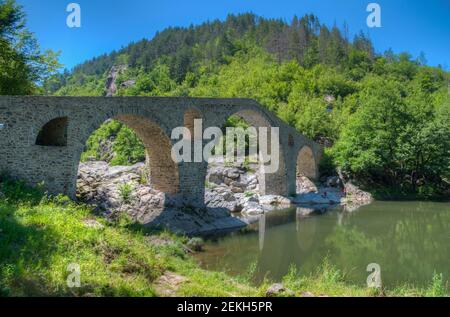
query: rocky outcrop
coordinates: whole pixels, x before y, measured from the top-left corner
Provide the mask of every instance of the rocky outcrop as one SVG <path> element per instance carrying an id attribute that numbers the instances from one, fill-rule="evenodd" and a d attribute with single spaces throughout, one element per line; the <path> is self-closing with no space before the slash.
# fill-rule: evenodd
<path id="1" fill-rule="evenodd" d="M 107 97 L 111 97 L 115 95 L 117 91 L 117 79 L 121 72 L 128 68 L 124 65 L 116 65 L 118 66 L 113 66 L 110 71 L 106 80 L 105 87 L 106 91 L 106 95 Z"/>
<path id="2" fill-rule="evenodd" d="M 299 177 L 297 181 L 298 194 L 292 198 L 292 202 L 302 205 L 331 205 L 340 204 L 347 208 L 347 210 L 351 211 L 363 205 L 370 204 L 373 200 L 373 199 L 370 193 L 365 192 L 350 182 L 338 176 L 331 176 L 324 179 L 321 186 L 317 186 L 305 177 Z"/>
<path id="3" fill-rule="evenodd" d="M 329 177 L 325 179 L 322 186 L 318 186 L 305 177 L 299 177 L 297 182 L 298 192 L 296 196 L 287 198 L 282 196 L 270 195 L 259 195 L 258 175 L 255 166 L 225 166 L 213 163 L 208 171 L 205 193 L 205 200 L 206 208 L 197 208 L 187 205 L 176 195 L 169 195 L 154 189 L 146 183 L 145 163 L 139 163 L 132 166 L 120 166 L 110 167 L 107 162 L 91 161 L 80 164 L 78 179 L 78 197 L 86 202 L 94 204 L 99 212 L 108 219 L 114 220 L 122 213 L 126 213 L 134 220 L 145 225 L 165 227 L 173 231 L 192 235 L 212 233 L 231 230 L 242 227 L 252 219 L 266 212 L 289 208 L 295 205 L 313 210 L 327 206 L 341 204 L 349 211 L 372 201 L 371 195 L 361 190 L 350 182 L 344 182 L 340 177 Z M 239 217 L 243 220 L 232 217 L 232 213 Z"/>
<path id="4" fill-rule="evenodd" d="M 118 65 L 112 67 L 105 82 L 106 96 L 109 97 L 116 95 L 118 88 L 117 80 L 120 74 L 121 73 L 127 69 L 127 65 Z M 136 81 L 132 79 L 120 83 L 120 88 L 127 88 L 132 86 L 135 85 Z"/>
<path id="5" fill-rule="evenodd" d="M 362 190 L 351 182 L 347 182 L 344 186 L 344 191 L 346 195 L 342 202 L 343 205 L 346 211 L 353 211 L 364 205 L 369 204 L 373 202 L 373 196 L 369 193 Z"/>
<path id="6" fill-rule="evenodd" d="M 281 297 L 279 296 L 288 297 L 294 297 L 295 295 L 295 293 L 291 290 L 287 288 L 282 284 L 281 283 L 277 283 L 272 285 L 267 289 L 266 293 L 266 297 Z"/>
<path id="7" fill-rule="evenodd" d="M 80 164 L 78 179 L 78 197 L 84 201 L 95 205 L 98 212 L 111 221 L 116 219 L 121 213 L 125 213 L 135 221 L 148 226 L 166 228 L 174 232 L 190 235 L 201 235 L 234 230 L 245 226 L 245 223 L 236 218 L 230 216 L 230 212 L 225 208 L 204 208 L 200 209 L 185 205 L 183 201 L 175 195 L 168 195 L 154 189 L 143 181 L 145 177 L 144 170 L 144 163 L 140 163 L 127 167 L 121 166 L 111 167 L 105 162 L 92 161 Z"/>
<path id="8" fill-rule="evenodd" d="M 245 215 L 258 215 L 270 210 L 287 208 L 291 206 L 291 202 L 287 197 L 273 195 L 261 196 L 258 194 L 259 188 L 257 169 L 257 165 L 249 166 L 238 165 L 230 167 L 223 166 L 219 163 L 209 163 L 213 166 L 208 170 L 207 179 L 207 187 L 205 195 L 205 202 L 208 207 L 215 207 L 225 208 L 234 213 L 240 212 Z"/>

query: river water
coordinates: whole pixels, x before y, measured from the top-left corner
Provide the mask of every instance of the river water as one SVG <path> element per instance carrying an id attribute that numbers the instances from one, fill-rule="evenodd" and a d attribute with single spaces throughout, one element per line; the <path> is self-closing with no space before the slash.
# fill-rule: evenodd
<path id="1" fill-rule="evenodd" d="M 280 281 L 283 276 L 287 274 L 290 265 L 296 265 L 302 274 L 311 274 L 327 258 L 329 262 L 345 273 L 348 281 L 358 285 L 365 285 L 368 275 L 367 266 L 372 263 L 379 264 L 381 271 L 381 278 L 384 286 L 393 287 L 408 284 L 420 287 L 427 287 L 431 282 L 434 272 L 443 274 L 444 279 L 449 285 L 450 275 L 450 203 L 422 202 L 375 202 L 351 212 L 344 211 L 341 207 L 330 209 L 315 209 L 295 208 L 269 213 L 260 218 L 258 222 L 241 232 L 207 241 L 204 252 L 198 254 L 198 259 L 204 268 L 227 272 L 231 274 L 245 274 L 253 264 L 256 268 L 254 279 L 258 281 L 267 276 L 276 281 Z"/>

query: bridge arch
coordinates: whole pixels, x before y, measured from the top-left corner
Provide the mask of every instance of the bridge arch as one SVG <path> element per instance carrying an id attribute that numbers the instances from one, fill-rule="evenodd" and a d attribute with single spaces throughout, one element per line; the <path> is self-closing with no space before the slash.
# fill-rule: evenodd
<path id="1" fill-rule="evenodd" d="M 297 177 L 302 176 L 306 177 L 312 180 L 316 180 L 318 177 L 318 170 L 316 161 L 313 150 L 308 145 L 304 145 L 299 151 L 297 156 L 296 167 L 296 171 Z"/>
<path id="2" fill-rule="evenodd" d="M 279 155 L 277 158 L 274 153 L 270 153 L 271 143 L 271 127 L 277 127 L 277 125 L 262 109 L 251 106 L 246 107 L 232 107 L 216 122 L 220 122 L 223 128 L 229 118 L 235 116 L 245 121 L 249 126 L 257 129 L 258 135 L 258 141 L 260 137 L 259 128 L 267 128 L 268 134 L 267 134 L 269 154 L 270 155 L 274 154 L 275 158 L 278 159 L 278 168 L 273 172 L 268 164 L 263 164 L 259 162 L 258 178 L 259 184 L 259 195 L 288 195 L 287 172 L 285 158 L 286 153 L 285 152 L 283 138 L 279 134 L 279 147 L 277 148 Z M 259 148 L 257 153 L 261 154 Z"/>
<path id="3" fill-rule="evenodd" d="M 88 137 L 108 119 L 122 119 L 132 129 L 140 134 L 141 139 L 146 139 L 148 148 L 156 146 L 163 149 L 159 159 L 154 160 L 172 164 L 172 159 L 162 159 L 169 156 L 168 148 L 178 141 L 170 139 L 173 129 L 184 125 L 184 120 L 191 121 L 201 114 L 204 119 L 203 129 L 210 127 L 222 127 L 229 116 L 236 114 L 255 127 L 280 127 L 280 167 L 277 173 L 264 175 L 261 194 L 295 194 L 296 164 L 298 152 L 305 144 L 313 150 L 316 162 L 321 158 L 321 147 L 284 123 L 268 110 L 255 101 L 249 99 L 231 98 L 138 97 L 48 97 L 40 96 L 8 97 L 2 96 L 0 102 L 0 130 L 0 156 L 0 170 L 5 170 L 13 177 L 22 179 L 32 186 L 44 182 L 46 190 L 51 194 L 64 193 L 75 198 L 77 173 L 80 159 Z M 184 162 L 169 166 L 172 172 L 164 174 L 171 182 L 160 182 L 160 188 L 173 192 L 177 190 L 184 197 L 194 197 L 198 200 L 202 200 L 208 163 Z M 35 144 L 64 144 L 64 142 L 36 142 L 41 129 L 52 119 L 67 117 L 66 146 L 40 146 Z M 161 146 L 145 136 L 157 134 L 156 140 L 163 142 Z"/>
<path id="4" fill-rule="evenodd" d="M 35 145 L 42 146 L 56 146 L 60 147 L 63 146 L 67 146 L 67 139 L 68 119 L 67 115 L 62 117 L 58 117 L 50 120 L 40 129 L 36 138 Z"/>
<path id="5" fill-rule="evenodd" d="M 80 140 L 81 145 L 76 156 L 77 162 L 80 162 L 81 154 L 88 139 L 92 134 L 96 130 L 105 122 L 109 119 L 117 120 L 118 121 L 134 131 L 144 146 L 146 158 L 146 172 L 149 183 L 155 189 L 168 194 L 175 194 L 179 192 L 180 183 L 179 180 L 178 165 L 172 160 L 171 155 L 172 142 L 167 132 L 168 128 L 155 116 L 149 113 L 136 111 L 131 111 L 121 112 L 120 111 L 113 113 L 109 113 L 108 116 L 102 116 L 101 119 L 94 121 L 83 135 Z M 77 173 L 74 173 L 75 177 L 75 183 Z"/>

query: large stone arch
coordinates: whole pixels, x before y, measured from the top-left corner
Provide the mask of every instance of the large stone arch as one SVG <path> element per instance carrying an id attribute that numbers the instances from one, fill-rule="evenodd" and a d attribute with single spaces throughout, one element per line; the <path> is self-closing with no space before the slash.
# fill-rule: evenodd
<path id="1" fill-rule="evenodd" d="M 146 154 L 146 166 L 148 170 L 149 182 L 156 189 L 168 194 L 176 194 L 180 191 L 179 170 L 179 166 L 172 160 L 171 155 L 172 142 L 170 138 L 169 129 L 157 115 L 144 111 L 129 109 L 126 111 L 114 111 L 101 116 L 96 117 L 93 121 L 87 124 L 87 127 L 80 135 L 74 161 L 73 174 L 74 191 L 76 191 L 76 180 L 81 154 L 90 135 L 109 119 L 117 120 L 133 130 L 142 142 L 145 148 Z"/>
<path id="2" fill-rule="evenodd" d="M 234 116 L 239 117 L 245 121 L 251 126 L 257 128 L 268 128 L 268 141 L 270 142 L 271 127 L 279 127 L 277 122 L 261 108 L 251 105 L 246 106 L 231 106 L 224 109 L 226 111 L 219 112 L 215 112 L 212 119 L 210 115 L 208 126 L 215 125 L 219 127 L 223 127 L 229 117 Z M 277 172 L 267 172 L 267 166 L 260 164 L 259 177 L 260 195 L 288 195 L 288 190 L 286 164 L 286 152 L 285 143 L 282 136 L 282 132 L 279 130 L 279 164 Z M 270 149 L 270 144 L 268 144 L 268 148 Z"/>

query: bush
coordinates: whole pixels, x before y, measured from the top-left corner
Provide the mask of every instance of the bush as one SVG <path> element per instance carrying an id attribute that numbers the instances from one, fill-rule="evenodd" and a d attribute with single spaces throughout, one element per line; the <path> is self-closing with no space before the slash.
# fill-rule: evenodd
<path id="1" fill-rule="evenodd" d="M 134 186 L 132 184 L 126 183 L 122 183 L 118 188 L 120 197 L 123 203 L 129 204 L 132 200 L 132 194 L 134 190 Z"/>

